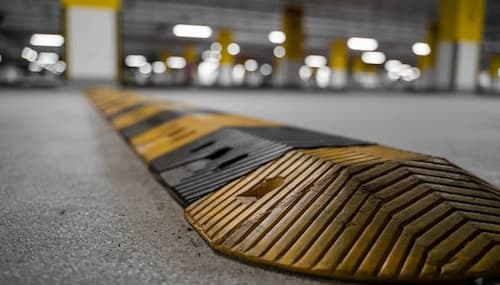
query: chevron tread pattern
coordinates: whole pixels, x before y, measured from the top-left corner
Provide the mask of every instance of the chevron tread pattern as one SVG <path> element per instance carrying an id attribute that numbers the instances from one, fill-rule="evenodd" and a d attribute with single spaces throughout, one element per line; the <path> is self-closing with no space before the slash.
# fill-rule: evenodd
<path id="1" fill-rule="evenodd" d="M 460 280 L 485 276 L 500 277 L 500 192 L 494 187 L 443 159 L 377 146 L 328 148 L 291 151 L 281 158 L 262 167 L 194 203 L 186 209 L 186 218 L 215 249 L 244 260 L 276 266 L 292 270 L 324 276 L 356 280 L 430 281 L 447 280 Z M 253 191 L 264 182 L 280 177 L 285 182 L 256 200 L 239 199 L 243 193 Z"/>

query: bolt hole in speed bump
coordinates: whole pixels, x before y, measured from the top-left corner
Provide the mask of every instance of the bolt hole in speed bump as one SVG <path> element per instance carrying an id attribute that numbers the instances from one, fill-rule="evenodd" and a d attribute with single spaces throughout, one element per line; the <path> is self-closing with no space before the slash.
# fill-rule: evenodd
<path id="1" fill-rule="evenodd" d="M 392 148 L 360 140 L 314 132 L 247 117 L 195 108 L 184 104 L 155 99 L 109 89 L 93 89 L 88 92 L 89 98 L 147 165 L 154 176 L 185 209 L 186 218 L 213 249 L 248 262 L 262 264 L 302 273 L 338 279 L 387 283 L 400 282 L 458 282 L 483 278 L 500 278 L 500 190 L 445 159 Z"/>

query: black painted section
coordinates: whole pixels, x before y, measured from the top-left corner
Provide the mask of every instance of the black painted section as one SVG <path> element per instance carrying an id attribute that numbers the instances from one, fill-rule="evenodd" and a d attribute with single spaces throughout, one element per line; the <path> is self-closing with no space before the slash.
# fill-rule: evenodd
<path id="1" fill-rule="evenodd" d="M 327 134 L 300 128 L 287 126 L 280 127 L 239 127 L 238 129 L 247 133 L 266 139 L 280 142 L 291 146 L 295 148 L 307 148 L 330 147 L 334 146 L 339 147 L 357 145 L 365 145 L 374 144 L 369 142 L 342 136 Z"/>
<path id="2" fill-rule="evenodd" d="M 160 157 L 151 162 L 150 167 L 168 187 L 172 193 L 182 205 L 186 206 L 204 196 L 216 190 L 237 178 L 246 174 L 262 165 L 279 157 L 293 148 L 281 143 L 260 138 L 236 129 L 224 128 Z"/>
<path id="3" fill-rule="evenodd" d="M 162 111 L 157 114 L 130 126 L 124 128 L 120 130 L 120 133 L 128 140 L 135 136 L 136 136 L 153 128 L 167 122 L 178 118 L 183 116 L 201 113 L 215 114 L 216 112 L 211 110 L 195 109 L 189 109 L 185 110 L 174 110 Z"/>

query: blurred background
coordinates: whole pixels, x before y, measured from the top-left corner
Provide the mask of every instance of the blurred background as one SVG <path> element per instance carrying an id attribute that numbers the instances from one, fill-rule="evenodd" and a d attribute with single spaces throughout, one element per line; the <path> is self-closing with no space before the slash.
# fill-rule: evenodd
<path id="1" fill-rule="evenodd" d="M 21 87 L 59 86 L 68 82 L 94 84 L 105 83 L 150 87 L 175 87 L 186 86 L 232 88 L 305 88 L 313 90 L 345 90 L 352 89 L 414 91 L 433 91 L 438 90 L 494 93 L 500 90 L 500 1 L 486 0 L 335 0 L 300 1 L 266 0 L 239 1 L 223 0 L 188 0 L 180 1 L 164 0 L 3 0 L 0 9 L 0 84 Z"/>

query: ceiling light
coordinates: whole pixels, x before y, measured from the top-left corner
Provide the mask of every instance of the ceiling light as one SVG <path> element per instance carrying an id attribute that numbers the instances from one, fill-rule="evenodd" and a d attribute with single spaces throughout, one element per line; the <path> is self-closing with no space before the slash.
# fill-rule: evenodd
<path id="1" fill-rule="evenodd" d="M 145 63 L 139 67 L 139 72 L 144 75 L 150 74 L 152 71 L 152 67 L 150 63 L 147 62 Z"/>
<path id="2" fill-rule="evenodd" d="M 46 65 L 55 64 L 59 59 L 59 57 L 57 53 L 49 52 L 40 52 L 37 61 L 38 64 L 42 65 Z"/>
<path id="3" fill-rule="evenodd" d="M 390 72 L 397 72 L 402 64 L 401 61 L 393 59 L 389 60 L 387 60 L 384 65 L 385 69 Z"/>
<path id="4" fill-rule="evenodd" d="M 127 55 L 125 59 L 125 64 L 129 67 L 139 67 L 146 63 L 146 58 L 142 55 Z"/>
<path id="5" fill-rule="evenodd" d="M 240 46 L 236 43 L 230 43 L 227 48 L 228 53 L 231 55 L 235 55 L 239 54 L 240 50 Z"/>
<path id="6" fill-rule="evenodd" d="M 237 84 L 235 85 L 240 85 L 244 83 L 245 75 L 245 67 L 241 64 L 237 64 L 233 67 L 232 71 L 232 75 L 233 83 Z"/>
<path id="7" fill-rule="evenodd" d="M 253 59 L 249 59 L 245 61 L 244 65 L 247 71 L 252 72 L 257 70 L 258 68 L 258 64 L 256 60 Z"/>
<path id="8" fill-rule="evenodd" d="M 364 52 L 362 55 L 362 60 L 364 63 L 371 64 L 380 64 L 384 63 L 386 58 L 384 53 L 383 52 L 375 51 L 373 52 Z"/>
<path id="9" fill-rule="evenodd" d="M 167 70 L 166 69 L 165 63 L 164 63 L 161 61 L 155 61 L 154 63 L 153 61 L 152 68 L 154 73 L 163 73 Z"/>
<path id="10" fill-rule="evenodd" d="M 58 34 L 38 34 L 36 33 L 31 36 L 30 40 L 30 44 L 34 46 L 59 47 L 64 44 L 64 37 Z"/>
<path id="11" fill-rule="evenodd" d="M 285 48 L 282 46 L 277 46 L 273 49 L 273 53 L 275 57 L 279 58 L 283 58 L 285 56 L 286 52 Z"/>
<path id="12" fill-rule="evenodd" d="M 21 53 L 21 57 L 26 60 L 30 62 L 34 62 L 37 58 L 38 57 L 38 53 L 34 50 L 28 47 L 24 47 Z"/>
<path id="13" fill-rule="evenodd" d="M 304 65 L 299 68 L 299 76 L 301 80 L 307 80 L 311 77 L 312 73 L 312 69 L 309 67 L 305 65 Z"/>
<path id="14" fill-rule="evenodd" d="M 329 87 L 331 74 L 330 68 L 323 66 L 318 69 L 316 73 L 316 82 L 318 86 L 318 87 L 323 88 Z"/>
<path id="15" fill-rule="evenodd" d="M 326 57 L 319 55 L 310 55 L 306 56 L 304 61 L 307 66 L 312 67 L 318 68 L 326 65 L 327 61 Z"/>
<path id="16" fill-rule="evenodd" d="M 210 50 L 214 52 L 221 52 L 222 49 L 222 45 L 218 42 L 213 42 L 210 46 Z"/>
<path id="17" fill-rule="evenodd" d="M 261 65 L 260 69 L 259 69 L 262 75 L 267 76 L 271 74 L 272 72 L 272 66 L 269 64 L 266 63 Z"/>
<path id="18" fill-rule="evenodd" d="M 430 54 L 431 53 L 431 49 L 429 45 L 426 43 L 422 42 L 418 42 L 413 44 L 412 49 L 413 53 L 416 55 L 422 56 L 426 56 Z"/>
<path id="19" fill-rule="evenodd" d="M 58 61 L 53 65 L 53 69 L 56 74 L 60 74 L 64 72 L 65 71 L 67 66 L 65 62 L 63 61 Z"/>
<path id="20" fill-rule="evenodd" d="M 347 42 L 348 47 L 352 50 L 369 51 L 377 50 L 378 46 L 378 41 L 372 38 L 350 37 Z"/>
<path id="21" fill-rule="evenodd" d="M 184 68 L 186 64 L 186 60 L 182 57 L 176 56 L 170 56 L 172 57 L 168 57 L 166 63 L 169 68 L 174 69 L 182 69 Z"/>
<path id="22" fill-rule="evenodd" d="M 173 27 L 173 33 L 178 37 L 199 38 L 209 38 L 212 34 L 212 30 L 209 26 L 199 25 L 194 25 L 178 24 Z"/>
<path id="23" fill-rule="evenodd" d="M 28 66 L 28 70 L 32 72 L 41 72 L 42 70 L 42 65 L 41 67 L 38 63 L 34 62 L 30 62 Z"/>
<path id="24" fill-rule="evenodd" d="M 275 44 L 280 44 L 286 41 L 286 36 L 284 32 L 280 31 L 271 31 L 268 35 L 268 37 L 269 41 Z"/>

